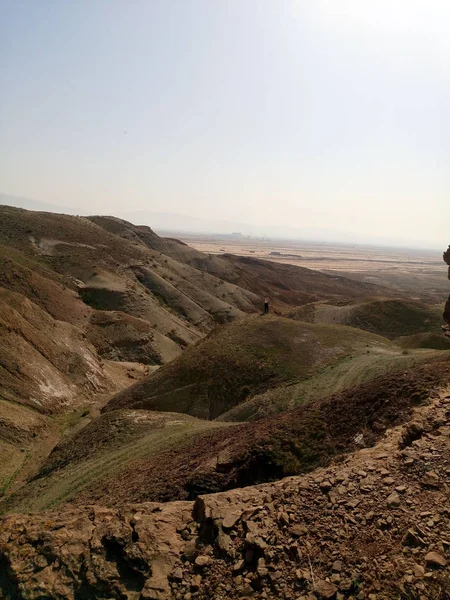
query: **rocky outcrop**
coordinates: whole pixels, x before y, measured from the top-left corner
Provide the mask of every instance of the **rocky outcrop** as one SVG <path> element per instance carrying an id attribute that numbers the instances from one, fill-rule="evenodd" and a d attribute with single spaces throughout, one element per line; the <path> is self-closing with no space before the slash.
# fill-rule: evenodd
<path id="1" fill-rule="evenodd" d="M 450 295 L 445 306 L 443 316 L 446 323 L 444 327 L 444 333 L 450 338 Z M 443 254 L 443 258 L 444 262 L 448 265 L 448 278 L 450 281 L 450 244 L 448 248 Z"/>
<path id="2" fill-rule="evenodd" d="M 177 530 L 183 529 L 185 522 L 190 518 L 191 510 L 189 503 L 172 503 L 164 505 L 148 504 L 128 506 L 119 511 L 98 507 L 90 507 L 80 510 L 69 508 L 60 513 L 54 512 L 38 517 L 9 517 L 3 520 L 4 529 L 0 536 L 0 599 L 30 599 L 45 598 L 74 600 L 80 598 L 160 599 L 170 597 L 169 576 L 182 551 L 184 543 Z"/>
<path id="3" fill-rule="evenodd" d="M 36 600 L 40 598 L 67 599 L 101 598 L 134 600 L 256 598 L 280 598 L 302 600 L 391 600 L 395 598 L 450 598 L 450 510 L 448 502 L 450 491 L 450 397 L 448 389 L 427 405 L 416 408 L 409 424 L 391 429 L 377 446 L 360 450 L 345 460 L 305 476 L 288 478 L 278 482 L 200 497 L 195 502 L 147 503 L 115 509 L 95 507 L 67 508 L 31 516 L 12 515 L 3 519 L 0 530 L 0 598 Z"/>

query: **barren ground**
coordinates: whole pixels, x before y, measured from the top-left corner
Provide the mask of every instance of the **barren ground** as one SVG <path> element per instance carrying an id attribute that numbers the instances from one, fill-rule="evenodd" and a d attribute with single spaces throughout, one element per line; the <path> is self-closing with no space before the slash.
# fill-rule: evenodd
<path id="1" fill-rule="evenodd" d="M 439 251 L 398 248 L 386 248 L 371 246 L 323 244 L 304 242 L 246 239 L 221 239 L 213 236 L 185 235 L 182 240 L 199 251 L 218 255 L 227 253 L 264 259 L 277 263 L 291 264 L 333 274 L 338 274 L 370 283 L 395 287 L 401 292 L 413 293 L 417 297 L 427 298 L 439 302 L 447 295 L 448 283 L 445 272 L 442 268 L 442 257 Z"/>

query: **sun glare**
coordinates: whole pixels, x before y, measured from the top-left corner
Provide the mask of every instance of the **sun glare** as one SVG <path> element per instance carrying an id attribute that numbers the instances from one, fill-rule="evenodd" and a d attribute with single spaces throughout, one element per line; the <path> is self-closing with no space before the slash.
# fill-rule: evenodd
<path id="1" fill-rule="evenodd" d="M 409 34 L 433 32 L 437 30 L 445 31 L 445 24 L 450 16 L 450 4 L 444 0 L 378 0 L 374 2 L 370 0 L 319 0 L 321 16 L 327 20 L 332 20 L 352 29 L 359 29 L 397 34 L 402 33 Z"/>

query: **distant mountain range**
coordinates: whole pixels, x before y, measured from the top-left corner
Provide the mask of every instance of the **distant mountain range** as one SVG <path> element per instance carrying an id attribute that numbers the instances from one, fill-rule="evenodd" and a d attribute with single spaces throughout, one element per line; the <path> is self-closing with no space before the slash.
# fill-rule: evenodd
<path id="1" fill-rule="evenodd" d="M 435 246 L 420 241 L 395 239 L 378 236 L 369 236 L 356 233 L 347 233 L 316 227 L 296 227 L 271 225 L 267 226 L 255 225 L 240 222 L 196 217 L 176 213 L 141 210 L 133 211 L 117 212 L 113 215 L 134 223 L 150 226 L 155 232 L 163 234 L 195 234 L 228 235 L 237 233 L 254 238 L 265 238 L 277 240 L 293 240 L 309 242 L 334 243 L 346 245 L 368 245 L 435 249 Z M 93 213 L 88 213 L 82 209 L 74 207 L 55 205 L 26 198 L 0 193 L 0 205 L 7 205 L 32 210 L 86 216 Z"/>
<path id="2" fill-rule="evenodd" d="M 77 215 L 84 216 L 90 214 L 81 209 L 72 207 L 56 205 L 49 203 L 33 200 L 28 198 L 11 195 L 0 193 L 0 205 L 6 205 L 31 210 L 38 211 L 51 212 L 61 214 Z"/>

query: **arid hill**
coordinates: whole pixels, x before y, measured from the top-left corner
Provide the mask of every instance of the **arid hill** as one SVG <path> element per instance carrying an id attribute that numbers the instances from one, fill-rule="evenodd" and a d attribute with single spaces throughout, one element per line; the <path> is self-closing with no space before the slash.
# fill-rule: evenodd
<path id="1" fill-rule="evenodd" d="M 402 299 L 379 299 L 360 302 L 351 302 L 334 305 L 328 302 L 318 302 L 300 306 L 289 312 L 287 316 L 297 320 L 315 323 L 343 324 L 386 337 L 392 340 L 401 337 L 425 333 L 441 333 L 442 311 L 441 307 L 427 305 L 421 302 Z"/>
<path id="2" fill-rule="evenodd" d="M 285 305 L 289 298 L 303 297 L 301 290 L 310 287 L 314 297 L 327 297 L 333 277 L 319 275 L 317 287 L 311 287 L 315 272 L 289 267 L 288 286 L 283 288 L 286 295 L 277 303 L 279 279 L 270 264 L 266 271 L 272 274 L 264 283 L 252 267 L 237 267 L 233 258 L 206 256 L 175 240 L 159 238 L 149 227 L 139 227 L 112 217 L 81 217 L 30 211 L 0 205 L 0 416 L 0 450 L 8 459 L 0 464 L 0 493 L 19 486 L 65 433 L 91 419 L 90 412 L 106 401 L 109 395 L 128 386 L 147 372 L 174 359 L 202 338 L 218 324 L 235 320 L 260 310 L 262 289 L 271 288 L 274 307 Z M 343 280 L 339 293 L 347 297 L 365 297 L 368 287 L 355 282 Z"/>
<path id="3" fill-rule="evenodd" d="M 224 255 L 205 255 L 176 240 L 161 238 L 150 229 L 110 217 L 74 217 L 2 207 L 0 211 L 0 478 L 0 512 L 7 513 L 0 526 L 0 600 L 117 598 L 123 600 L 190 600 L 206 598 L 281 598 L 300 600 L 446 600 L 449 596 L 448 437 L 450 354 L 437 338 L 438 317 L 434 308 L 393 297 L 389 290 L 301 268 Z M 270 295 L 273 315 L 260 316 L 262 295 Z M 42 511 L 57 507 L 56 511 L 20 517 L 17 512 Z"/>
<path id="4" fill-rule="evenodd" d="M 313 325 L 280 317 L 260 316 L 239 321 L 219 328 L 181 356 L 145 379 L 114 397 L 105 407 L 107 411 L 119 408 L 144 408 L 150 410 L 166 410 L 185 413 L 205 419 L 215 419 L 238 404 L 261 392 L 288 382 L 293 383 L 310 377 L 325 367 L 353 353 L 367 353 L 367 348 L 376 347 L 390 351 L 390 342 L 384 338 L 349 327 L 328 325 Z"/>
<path id="5" fill-rule="evenodd" d="M 334 300 L 366 298 L 371 295 L 391 295 L 389 289 L 335 275 L 330 275 L 309 269 L 283 264 L 275 264 L 271 262 L 249 257 L 242 257 L 226 254 L 220 256 L 199 252 L 178 240 L 158 237 L 148 226 L 136 226 L 119 219 L 111 217 L 89 217 L 93 221 L 116 235 L 138 242 L 152 249 L 157 250 L 178 261 L 227 281 L 254 293 L 260 298 L 268 295 L 274 308 L 284 310 L 289 307 L 324 299 Z"/>

